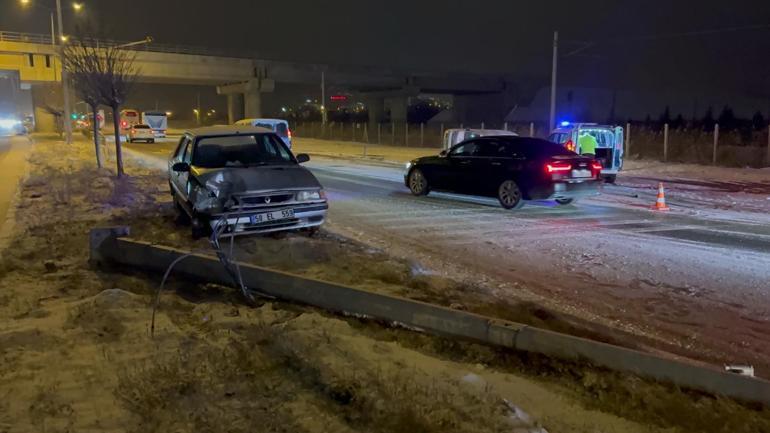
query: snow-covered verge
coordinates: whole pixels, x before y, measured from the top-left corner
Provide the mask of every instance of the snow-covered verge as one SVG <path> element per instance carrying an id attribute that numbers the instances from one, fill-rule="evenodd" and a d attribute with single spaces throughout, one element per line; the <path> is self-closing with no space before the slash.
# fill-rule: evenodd
<path id="1" fill-rule="evenodd" d="M 209 432 L 269 431 L 274 432 L 509 432 L 542 431 L 587 432 L 766 431 L 770 428 L 768 412 L 705 396 L 693 395 L 609 372 L 475 346 L 331 316 L 312 309 L 272 302 L 245 308 L 231 288 L 172 280 L 161 302 L 154 336 L 149 335 L 150 303 L 159 280 L 155 275 L 89 267 L 87 236 L 90 226 L 129 223 L 138 237 L 194 247 L 185 230 L 175 228 L 163 175 L 128 165 L 129 177 L 117 181 L 108 170 L 95 170 L 86 144 L 38 143 L 31 161 L 31 174 L 21 188 L 16 234 L 2 254 L 0 287 L 0 432 L 142 431 Z M 276 264 L 301 257 L 310 269 L 317 262 L 306 251 L 305 237 L 256 240 L 240 247 Z M 313 241 L 321 264 L 332 251 L 324 244 L 338 241 L 331 236 Z M 368 263 L 343 263 L 334 272 L 349 272 Z"/>

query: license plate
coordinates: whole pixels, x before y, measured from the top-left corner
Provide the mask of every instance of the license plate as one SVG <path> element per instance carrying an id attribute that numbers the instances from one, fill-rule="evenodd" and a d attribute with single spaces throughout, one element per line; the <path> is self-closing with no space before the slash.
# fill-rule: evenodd
<path id="1" fill-rule="evenodd" d="M 590 170 L 572 170 L 572 177 L 575 178 L 588 178 L 592 177 L 592 174 Z"/>
<path id="2" fill-rule="evenodd" d="M 294 209 L 287 209 L 283 210 L 266 213 L 256 214 L 251 216 L 250 219 L 251 224 L 258 224 L 267 222 L 280 220 L 294 218 Z"/>

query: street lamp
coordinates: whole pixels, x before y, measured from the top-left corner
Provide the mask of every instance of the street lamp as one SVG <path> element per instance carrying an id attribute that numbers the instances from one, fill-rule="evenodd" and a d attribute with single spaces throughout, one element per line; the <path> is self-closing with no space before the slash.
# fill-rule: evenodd
<path id="1" fill-rule="evenodd" d="M 83 3 L 73 2 L 72 7 L 73 5 L 73 9 L 77 12 L 80 12 L 83 8 Z"/>

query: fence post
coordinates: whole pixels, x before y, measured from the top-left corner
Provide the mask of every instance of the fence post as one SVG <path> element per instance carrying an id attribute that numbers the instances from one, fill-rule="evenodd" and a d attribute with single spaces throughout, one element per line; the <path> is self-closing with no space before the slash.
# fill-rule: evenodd
<path id="1" fill-rule="evenodd" d="M 379 122 L 378 121 L 377 128 L 377 143 L 378 145 L 381 144 L 381 127 L 383 125 Z"/>
<path id="2" fill-rule="evenodd" d="M 364 129 L 363 133 L 365 137 L 364 141 L 363 139 L 364 144 L 363 151 L 363 156 L 367 158 L 367 150 L 369 138 L 368 133 L 368 123 L 364 123 Z"/>
<path id="3" fill-rule="evenodd" d="M 355 142 L 356 130 L 357 124 L 354 122 L 352 125 L 352 142 Z"/>
<path id="4" fill-rule="evenodd" d="M 421 123 L 420 126 L 420 147 L 424 147 L 424 123 Z"/>
<path id="5" fill-rule="evenodd" d="M 481 128 L 482 130 L 485 129 L 485 122 L 482 121 L 481 124 Z"/>
<path id="6" fill-rule="evenodd" d="M 391 121 L 391 145 L 395 145 L 395 122 L 393 121 Z"/>
<path id="7" fill-rule="evenodd" d="M 663 162 L 667 162 L 668 156 L 669 133 L 669 124 L 667 123 L 665 124 L 664 125 L 664 133 L 663 154 Z"/>
<path id="8" fill-rule="evenodd" d="M 625 141 L 626 148 L 625 153 L 628 158 L 632 157 L 630 153 L 631 149 L 631 125 L 629 121 L 626 125 L 626 143 Z"/>
<path id="9" fill-rule="evenodd" d="M 530 131 L 529 136 L 534 138 L 535 134 L 534 122 L 530 122 Z"/>
<path id="10" fill-rule="evenodd" d="M 464 127 L 463 123 L 460 123 L 460 129 L 464 129 Z"/>
<path id="11" fill-rule="evenodd" d="M 444 124 L 443 121 L 440 125 L 440 140 L 443 140 L 444 133 L 445 131 Z M 769 129 L 770 131 L 770 128 Z"/>
<path id="12" fill-rule="evenodd" d="M 768 166 L 770 166 L 770 125 L 768 125 L 768 141 L 767 145 L 766 164 Z"/>
<path id="13" fill-rule="evenodd" d="M 717 153 L 719 137 L 719 124 L 715 124 L 714 129 L 714 137 L 713 148 L 712 161 L 712 165 L 716 165 L 717 163 Z"/>
<path id="14" fill-rule="evenodd" d="M 508 121 L 504 122 L 503 129 L 506 131 L 508 131 L 508 122 L 506 122 Z"/>
<path id="15" fill-rule="evenodd" d="M 405 122 L 405 146 L 409 147 L 409 129 L 408 122 Z"/>

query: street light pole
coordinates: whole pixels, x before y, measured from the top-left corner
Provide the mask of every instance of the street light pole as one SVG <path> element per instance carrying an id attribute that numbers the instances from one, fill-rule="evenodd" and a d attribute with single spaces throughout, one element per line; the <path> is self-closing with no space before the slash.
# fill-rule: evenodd
<path id="1" fill-rule="evenodd" d="M 62 15 L 61 0 L 56 0 L 56 8 L 59 32 L 60 57 L 62 64 L 61 78 L 62 82 L 62 89 L 64 110 L 64 117 L 63 122 L 65 134 L 65 140 L 67 144 L 72 144 L 72 134 L 71 113 L 69 103 L 69 93 L 68 76 L 65 65 L 64 56 L 64 39 Z"/>
<path id="2" fill-rule="evenodd" d="M 54 14 L 52 10 L 50 13 L 51 34 L 51 45 L 55 47 L 56 43 L 55 33 Z"/>
<path id="3" fill-rule="evenodd" d="M 559 38 L 558 31 L 554 31 L 553 47 L 552 70 L 551 85 L 550 102 L 549 133 L 554 130 L 556 119 L 556 101 L 558 62 L 558 52 Z"/>

